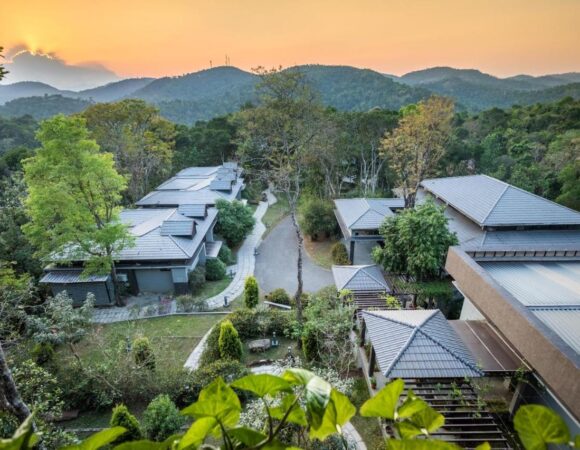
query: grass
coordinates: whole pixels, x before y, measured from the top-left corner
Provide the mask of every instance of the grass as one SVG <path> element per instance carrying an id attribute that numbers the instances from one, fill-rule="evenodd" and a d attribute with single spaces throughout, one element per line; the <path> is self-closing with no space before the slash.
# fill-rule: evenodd
<path id="1" fill-rule="evenodd" d="M 212 297 L 216 295 L 225 290 L 232 280 L 227 275 L 223 280 L 213 281 L 207 281 L 200 290 L 193 295 L 194 298 L 199 299 L 207 299 Z"/>
<path id="2" fill-rule="evenodd" d="M 379 449 L 385 447 L 384 439 L 382 435 L 378 420 L 377 418 L 369 417 L 363 417 L 357 414 L 351 420 L 351 422 L 361 436 L 368 449 Z M 362 376 L 355 379 L 355 382 L 351 396 L 351 401 L 358 409 L 366 400 L 370 398 L 367 385 L 365 380 Z"/>
<path id="3" fill-rule="evenodd" d="M 97 362 L 107 356 L 100 349 L 111 348 L 115 345 L 126 345 L 126 342 L 132 342 L 135 337 L 142 336 L 149 338 L 159 366 L 182 367 L 190 353 L 208 330 L 224 316 L 220 315 L 195 315 L 193 316 L 176 316 L 162 317 L 94 326 L 92 332 L 82 341 L 78 345 L 79 352 L 83 358 L 87 358 Z"/>
<path id="4" fill-rule="evenodd" d="M 262 221 L 266 227 L 266 235 L 273 228 L 285 217 L 289 214 L 289 208 L 288 201 L 282 197 L 278 197 L 278 201 L 274 204 L 269 206 L 267 210 L 262 219 Z"/>
<path id="5" fill-rule="evenodd" d="M 288 352 L 288 347 L 292 347 L 292 354 L 296 356 L 299 351 L 296 344 L 296 341 L 283 337 L 279 337 L 279 347 L 272 347 L 264 352 L 254 353 L 250 352 L 247 346 L 248 342 L 244 342 L 244 363 L 248 364 L 255 361 L 264 360 L 275 360 L 284 359 Z"/>
<path id="6" fill-rule="evenodd" d="M 327 269 L 331 268 L 333 264 L 332 254 L 331 254 L 333 245 L 337 242 L 335 239 L 328 239 L 313 241 L 306 236 L 304 242 L 306 251 L 311 259 L 318 265 Z"/>

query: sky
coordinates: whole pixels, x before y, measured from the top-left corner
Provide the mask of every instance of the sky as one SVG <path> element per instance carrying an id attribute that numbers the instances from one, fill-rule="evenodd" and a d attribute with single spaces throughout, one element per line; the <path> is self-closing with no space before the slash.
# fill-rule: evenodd
<path id="1" fill-rule="evenodd" d="M 178 75 L 224 64 L 227 54 L 231 65 L 247 70 L 259 66 L 271 67 L 313 63 L 357 66 L 397 75 L 432 66 L 450 66 L 460 68 L 475 68 L 501 77 L 525 73 L 534 75 L 580 71 L 580 0 L 90 0 L 2 0 L 0 8 L 0 45 L 9 56 L 25 49 L 59 58 L 64 65 L 80 65 L 103 72 L 103 66 L 121 77 Z"/>

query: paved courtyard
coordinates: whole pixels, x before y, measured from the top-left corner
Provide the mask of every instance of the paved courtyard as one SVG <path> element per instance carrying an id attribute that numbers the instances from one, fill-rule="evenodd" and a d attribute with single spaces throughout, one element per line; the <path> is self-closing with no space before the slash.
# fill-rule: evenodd
<path id="1" fill-rule="evenodd" d="M 277 288 L 283 288 L 291 295 L 297 290 L 297 240 L 290 217 L 286 217 L 273 229 L 263 241 L 259 248 L 259 253 L 256 258 L 255 275 L 263 292 L 267 293 Z M 321 267 L 311 260 L 304 251 L 303 266 L 304 292 L 315 292 L 334 283 L 331 271 Z"/>

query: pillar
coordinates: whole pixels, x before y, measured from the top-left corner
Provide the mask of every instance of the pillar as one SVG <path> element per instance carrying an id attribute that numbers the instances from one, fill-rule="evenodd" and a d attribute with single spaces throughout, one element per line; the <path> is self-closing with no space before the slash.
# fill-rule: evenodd
<path id="1" fill-rule="evenodd" d="M 351 264 L 354 264 L 354 258 L 355 246 L 355 242 L 354 240 L 350 240 L 350 258 Z"/>

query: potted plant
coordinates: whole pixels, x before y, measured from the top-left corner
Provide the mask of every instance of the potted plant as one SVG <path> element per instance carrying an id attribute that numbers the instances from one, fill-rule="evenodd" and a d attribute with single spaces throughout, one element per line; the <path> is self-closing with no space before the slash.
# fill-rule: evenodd
<path id="1" fill-rule="evenodd" d="M 377 385 L 376 379 L 373 375 L 370 379 L 370 381 L 372 389 L 376 389 Z"/>

